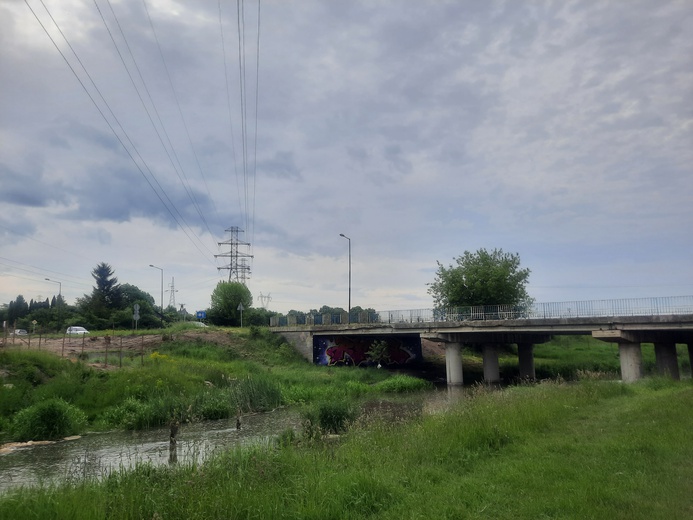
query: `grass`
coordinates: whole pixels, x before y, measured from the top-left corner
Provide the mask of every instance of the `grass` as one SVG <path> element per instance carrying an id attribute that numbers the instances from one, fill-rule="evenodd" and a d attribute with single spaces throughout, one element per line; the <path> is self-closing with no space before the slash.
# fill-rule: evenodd
<path id="1" fill-rule="evenodd" d="M 129 429 L 134 430 L 166 425 L 173 419 L 188 422 L 234 417 L 238 414 L 270 410 L 281 405 L 302 404 L 342 399 L 352 401 L 368 394 L 416 391 L 428 386 L 414 377 L 394 376 L 385 370 L 324 368 L 312 365 L 281 339 L 265 330 L 251 328 L 243 331 L 231 331 L 224 346 L 199 340 L 167 341 L 142 358 L 124 359 L 123 370 L 95 370 L 84 362 L 94 362 L 97 358 L 69 361 L 46 352 L 19 350 L 2 350 L 0 356 L 0 442 L 18 440 L 13 423 L 19 411 L 48 399 L 59 399 L 85 412 L 90 430 Z M 42 429 L 36 429 L 33 434 L 24 427 L 21 437 L 41 441 Z"/>
<path id="2" fill-rule="evenodd" d="M 456 518 L 529 519 L 545 518 L 664 519 L 690 518 L 693 514 L 693 500 L 690 483 L 693 479 L 693 443 L 689 434 L 693 429 L 693 384 L 654 379 L 631 385 L 610 382 L 588 381 L 577 384 L 550 383 L 492 391 L 477 386 L 472 395 L 451 412 L 403 422 L 371 424 L 367 429 L 353 429 L 338 439 L 308 445 L 286 442 L 280 449 L 270 445 L 227 451 L 202 466 L 164 467 L 139 466 L 133 471 L 115 473 L 102 482 L 88 481 L 57 487 L 14 491 L 0 498 L 0 518 L 179 518 L 202 519 L 230 518 L 377 519 Z"/>

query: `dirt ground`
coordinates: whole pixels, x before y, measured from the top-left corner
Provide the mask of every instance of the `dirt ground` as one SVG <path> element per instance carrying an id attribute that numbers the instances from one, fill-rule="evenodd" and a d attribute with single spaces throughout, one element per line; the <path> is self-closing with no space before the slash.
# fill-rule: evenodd
<path id="1" fill-rule="evenodd" d="M 42 337 L 38 335 L 0 338 L 0 348 L 9 348 L 50 352 L 59 356 L 71 359 L 78 359 L 81 354 L 104 353 L 113 354 L 115 359 L 121 352 L 125 355 L 135 355 L 143 351 L 147 352 L 155 349 L 164 342 L 165 335 L 157 334 L 147 334 L 149 335 L 106 336 L 90 335 L 86 336 Z M 231 345 L 234 341 L 232 335 L 222 331 L 204 331 L 192 330 L 181 333 L 177 333 L 173 339 L 197 339 L 211 342 L 221 345 Z M 91 366 L 103 368 L 103 362 Z"/>

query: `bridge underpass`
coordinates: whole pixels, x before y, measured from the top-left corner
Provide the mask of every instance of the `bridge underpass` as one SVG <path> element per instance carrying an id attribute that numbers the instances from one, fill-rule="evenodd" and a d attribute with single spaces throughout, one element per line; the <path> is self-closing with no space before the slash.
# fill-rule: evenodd
<path id="1" fill-rule="evenodd" d="M 499 350 L 502 345 L 517 344 L 520 378 L 535 380 L 534 346 L 548 341 L 555 335 L 589 335 L 603 341 L 616 344 L 619 353 L 621 378 L 624 382 L 636 381 L 643 376 L 641 343 L 654 343 L 657 370 L 659 374 L 677 379 L 681 378 L 676 347 L 677 343 L 688 345 L 689 366 L 693 366 L 693 313 L 687 308 L 686 314 L 663 314 L 628 316 L 493 319 L 477 320 L 425 322 L 421 320 L 390 323 L 358 323 L 315 325 L 294 325 L 272 328 L 290 342 L 308 359 L 314 362 L 315 342 L 321 338 L 345 336 L 352 337 L 387 337 L 407 334 L 443 343 L 445 347 L 446 377 L 448 385 L 463 385 L 462 348 L 467 345 L 482 346 L 484 382 L 493 383 L 501 380 Z"/>

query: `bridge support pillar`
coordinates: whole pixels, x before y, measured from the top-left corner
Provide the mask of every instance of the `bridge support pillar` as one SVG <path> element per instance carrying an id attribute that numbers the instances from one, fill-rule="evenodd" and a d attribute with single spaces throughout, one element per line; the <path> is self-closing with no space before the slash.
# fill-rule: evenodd
<path id="1" fill-rule="evenodd" d="M 680 379 L 679 367 L 678 365 L 676 345 L 674 342 L 656 342 L 654 345 L 655 349 L 656 365 L 657 371 L 659 375 L 666 376 L 676 380 Z"/>
<path id="2" fill-rule="evenodd" d="M 456 342 L 446 343 L 445 351 L 446 363 L 446 377 L 448 385 L 459 386 L 463 384 L 463 370 L 461 350 L 461 343 Z"/>
<path id="3" fill-rule="evenodd" d="M 621 378 L 623 382 L 633 382 L 642 378 L 642 355 L 640 343 L 620 342 L 619 344 L 619 352 L 621 371 Z"/>
<path id="4" fill-rule="evenodd" d="M 496 383 L 500 381 L 499 359 L 497 347 L 495 344 L 483 344 L 483 361 L 484 383 Z"/>
<path id="5" fill-rule="evenodd" d="M 519 373 L 521 380 L 536 380 L 534 357 L 533 348 L 534 350 L 534 345 L 530 343 L 517 343 L 518 351 Z"/>

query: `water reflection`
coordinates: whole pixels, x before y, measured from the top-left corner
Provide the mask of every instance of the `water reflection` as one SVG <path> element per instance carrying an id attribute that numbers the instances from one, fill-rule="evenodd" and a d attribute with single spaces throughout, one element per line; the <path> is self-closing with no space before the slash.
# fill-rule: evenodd
<path id="1" fill-rule="evenodd" d="M 175 443 L 170 443 L 171 431 L 169 427 L 133 432 L 92 433 L 76 440 L 17 449 L 0 456 L 0 492 L 16 487 L 55 483 L 63 481 L 73 482 L 88 478 L 102 478 L 114 471 L 131 468 L 140 463 L 150 463 L 155 465 L 200 463 L 215 453 L 232 447 L 266 442 L 287 429 L 300 430 L 300 409 L 286 408 L 267 413 L 242 416 L 240 429 L 235 418 L 180 426 Z M 437 414 L 447 410 L 465 397 L 465 389 L 450 387 L 411 396 L 380 398 L 363 402 L 359 422 L 366 425 L 373 420 L 401 421 L 427 414 Z"/>
<path id="2" fill-rule="evenodd" d="M 159 465 L 173 463 L 200 463 L 216 452 L 227 448 L 262 442 L 288 428 L 298 429 L 300 424 L 299 411 L 294 409 L 280 409 L 270 413 L 243 416 L 241 429 L 237 429 L 236 418 L 181 426 L 172 450 L 170 440 L 170 431 L 169 427 L 133 432 L 92 433 L 76 440 L 59 442 L 47 445 L 22 447 L 0 456 L 0 491 L 24 485 L 45 484 L 61 481 L 73 481 L 86 478 L 102 478 L 115 470 L 131 468 L 140 463 Z"/>

